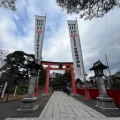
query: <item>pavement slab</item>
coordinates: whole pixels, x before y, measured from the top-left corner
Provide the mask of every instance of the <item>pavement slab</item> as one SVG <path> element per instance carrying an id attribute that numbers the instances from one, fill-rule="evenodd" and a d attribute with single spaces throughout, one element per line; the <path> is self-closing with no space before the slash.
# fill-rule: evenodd
<path id="1" fill-rule="evenodd" d="M 75 120 L 76 117 L 76 119 L 79 118 L 88 118 L 89 116 L 89 118 L 93 117 L 91 118 L 95 117 L 99 118 L 100 116 L 100 118 L 107 117 L 105 116 L 91 108 L 78 101 L 72 97 L 67 95 L 67 94 L 64 93 L 59 91 L 55 91 L 52 95 L 44 109 L 39 117 L 40 118 L 45 118 L 50 116 L 51 119 L 52 120 L 52 118 L 57 118 L 56 120 L 58 120 L 58 118 L 64 118 L 66 119 L 67 118 L 71 118 Z M 50 114 L 51 115 L 49 115 L 47 111 L 48 111 L 51 110 Z M 51 105 L 51 109 L 50 108 Z"/>

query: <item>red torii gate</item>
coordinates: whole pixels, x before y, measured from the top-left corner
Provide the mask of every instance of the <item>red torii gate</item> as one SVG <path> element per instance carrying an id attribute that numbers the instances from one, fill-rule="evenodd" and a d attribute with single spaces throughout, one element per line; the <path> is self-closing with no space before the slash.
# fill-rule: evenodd
<path id="1" fill-rule="evenodd" d="M 71 75 L 72 79 L 71 77 L 72 81 L 72 93 L 75 94 L 76 94 L 76 86 L 74 77 L 74 73 L 73 62 L 55 62 L 45 61 L 41 61 L 42 65 L 47 65 L 47 67 L 42 68 L 47 71 L 46 74 L 46 81 L 45 85 L 44 94 L 48 94 L 49 88 L 49 82 L 50 70 L 70 70 L 71 71 Z M 69 66 L 69 68 L 63 68 L 62 66 Z M 58 66 L 58 68 L 54 68 L 51 66 Z M 59 66 L 61 65 L 61 69 Z"/>

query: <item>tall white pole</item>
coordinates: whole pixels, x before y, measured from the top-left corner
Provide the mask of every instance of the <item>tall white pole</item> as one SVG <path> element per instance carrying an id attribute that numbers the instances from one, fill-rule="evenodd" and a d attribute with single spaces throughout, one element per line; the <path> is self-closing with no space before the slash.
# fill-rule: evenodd
<path id="1" fill-rule="evenodd" d="M 4 96 L 7 85 L 7 83 L 6 81 L 1 95 L 1 98 L 5 97 Z"/>
<path id="2" fill-rule="evenodd" d="M 110 78 L 112 81 L 111 76 L 111 72 L 110 71 L 108 62 L 106 54 L 105 55 L 105 56 L 107 64 L 110 77 Z M 109 88 L 111 89 L 110 82 L 108 79 Z"/>
<path id="3" fill-rule="evenodd" d="M 15 97 L 17 89 L 17 85 L 15 88 L 14 94 L 14 98 Z"/>

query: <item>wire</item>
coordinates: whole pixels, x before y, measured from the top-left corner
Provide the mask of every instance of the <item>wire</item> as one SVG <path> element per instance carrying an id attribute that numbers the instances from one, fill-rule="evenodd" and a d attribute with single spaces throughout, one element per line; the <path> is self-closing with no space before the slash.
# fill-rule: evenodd
<path id="1" fill-rule="evenodd" d="M 106 51 L 105 51 L 107 55 L 108 49 L 108 40 L 107 35 L 108 33 L 107 28 L 108 24 L 107 17 L 107 12 L 106 15 Z"/>

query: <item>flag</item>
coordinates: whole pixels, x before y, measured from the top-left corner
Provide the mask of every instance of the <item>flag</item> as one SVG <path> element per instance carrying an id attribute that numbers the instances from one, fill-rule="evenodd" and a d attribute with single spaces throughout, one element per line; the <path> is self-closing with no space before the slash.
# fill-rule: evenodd
<path id="1" fill-rule="evenodd" d="M 83 63 L 82 52 L 81 47 L 79 34 L 78 29 L 77 21 L 75 20 L 68 20 L 68 25 L 70 38 L 71 46 L 73 61 L 74 71 L 75 75 L 75 79 L 77 79 L 78 78 L 83 80 L 84 78 L 84 68 Z"/>
<path id="2" fill-rule="evenodd" d="M 37 16 L 36 14 L 35 19 L 35 48 L 34 46 L 35 50 L 35 59 L 38 61 L 39 65 L 41 61 L 41 57 L 43 42 L 44 32 L 45 28 L 46 16 Z"/>

